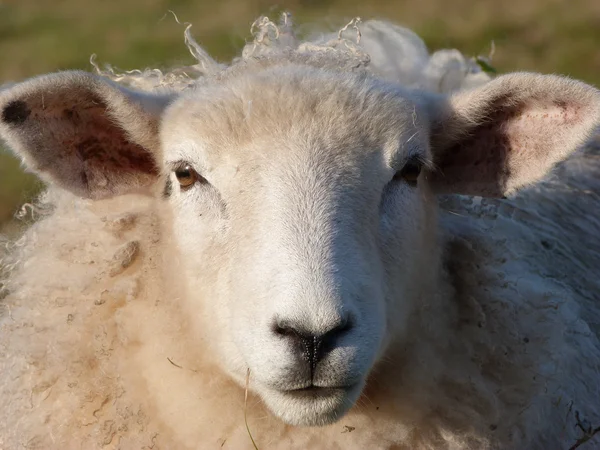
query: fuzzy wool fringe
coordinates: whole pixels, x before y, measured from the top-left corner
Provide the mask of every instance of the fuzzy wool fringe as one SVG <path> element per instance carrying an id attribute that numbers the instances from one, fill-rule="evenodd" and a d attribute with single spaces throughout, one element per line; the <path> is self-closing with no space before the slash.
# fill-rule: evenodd
<path id="1" fill-rule="evenodd" d="M 294 55 L 323 64 L 326 60 L 337 69 L 345 69 L 349 71 L 366 71 L 413 88 L 418 88 L 433 92 L 450 92 L 458 89 L 476 86 L 489 81 L 490 77 L 477 62 L 477 58 L 467 58 L 457 50 L 439 50 L 430 55 L 423 41 L 409 29 L 385 22 L 373 20 L 362 23 L 361 18 L 355 18 L 337 32 L 317 35 L 306 41 L 296 35 L 291 15 L 284 12 L 277 24 L 265 16 L 258 18 L 252 25 L 250 30 L 253 40 L 244 46 L 239 57 L 233 59 L 230 64 L 221 64 L 214 59 L 196 42 L 191 33 L 192 24 L 185 23 L 184 42 L 197 64 L 163 71 L 157 69 L 135 70 L 121 72 L 108 65 L 102 68 L 97 64 L 95 54 L 90 61 L 97 73 L 125 85 L 148 91 L 169 89 L 178 91 L 192 88 L 200 79 L 217 77 L 234 66 L 250 61 L 263 58 Z M 382 40 L 380 35 L 385 35 L 388 39 Z"/>

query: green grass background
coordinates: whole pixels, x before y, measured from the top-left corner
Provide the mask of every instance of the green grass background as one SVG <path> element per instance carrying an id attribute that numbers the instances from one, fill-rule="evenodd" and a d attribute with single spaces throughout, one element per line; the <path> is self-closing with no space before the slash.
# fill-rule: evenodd
<path id="1" fill-rule="evenodd" d="M 421 35 L 430 49 L 457 48 L 468 55 L 488 54 L 492 39 L 497 47 L 493 63 L 499 71 L 526 70 L 566 74 L 600 86 L 600 0 L 309 0 L 194 0 L 0 0 L 0 84 L 51 71 L 67 69 L 90 69 L 89 58 L 92 53 L 97 53 L 99 63 L 107 62 L 121 69 L 160 67 L 193 62 L 183 43 L 183 30 L 166 11 L 173 10 L 183 22 L 191 22 L 193 36 L 217 59 L 225 61 L 235 55 L 249 36 L 250 23 L 261 14 L 274 15 L 283 10 L 291 11 L 299 25 L 316 23 L 333 30 L 353 17 L 388 19 L 410 27 Z M 15 160 L 0 148 L 0 224 L 9 220 L 18 206 L 32 196 L 40 186 L 34 177 L 24 174 Z"/>

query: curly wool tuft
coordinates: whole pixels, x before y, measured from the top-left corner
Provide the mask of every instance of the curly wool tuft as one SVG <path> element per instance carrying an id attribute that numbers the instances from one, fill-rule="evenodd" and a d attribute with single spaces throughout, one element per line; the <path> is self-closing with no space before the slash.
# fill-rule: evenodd
<path id="1" fill-rule="evenodd" d="M 467 58 L 457 50 L 439 50 L 430 55 L 422 40 L 411 30 L 384 22 L 372 20 L 362 24 L 361 18 L 355 18 L 337 32 L 321 34 L 308 40 L 303 40 L 296 35 L 291 15 L 285 11 L 277 24 L 264 15 L 252 24 L 250 31 L 254 39 L 245 45 L 240 55 L 227 64 L 218 63 L 196 42 L 191 33 L 192 24 L 185 24 L 184 42 L 197 64 L 162 71 L 158 69 L 134 70 L 119 72 L 107 64 L 103 70 L 96 62 L 96 54 L 89 60 L 97 73 L 121 84 L 148 91 L 172 90 L 179 91 L 192 88 L 199 82 L 226 77 L 229 72 L 247 64 L 262 63 L 277 59 L 296 60 L 305 64 L 345 71 L 362 71 L 371 73 L 393 81 L 401 82 L 404 86 L 445 93 L 463 88 L 477 86 L 490 80 L 489 75 L 483 71 L 474 58 Z M 384 41 L 379 37 L 383 34 L 394 38 Z M 389 57 L 390 53 L 396 56 L 392 61 Z"/>

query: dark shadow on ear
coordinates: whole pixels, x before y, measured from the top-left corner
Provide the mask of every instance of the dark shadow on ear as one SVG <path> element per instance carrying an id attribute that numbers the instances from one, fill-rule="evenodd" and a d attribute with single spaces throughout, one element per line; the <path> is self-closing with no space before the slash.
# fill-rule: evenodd
<path id="1" fill-rule="evenodd" d="M 477 126 L 476 132 L 471 131 L 472 124 L 464 120 L 460 116 L 455 118 L 455 126 L 464 130 L 464 135 L 459 138 L 447 148 L 435 153 L 435 163 L 439 170 L 438 177 L 433 177 L 437 190 L 441 188 L 457 192 L 490 197 L 503 197 L 507 189 L 507 185 L 511 175 L 510 156 L 514 144 L 511 140 L 503 124 L 517 117 L 521 106 L 510 104 L 506 96 L 493 100 L 489 107 L 490 111 L 484 122 Z"/>

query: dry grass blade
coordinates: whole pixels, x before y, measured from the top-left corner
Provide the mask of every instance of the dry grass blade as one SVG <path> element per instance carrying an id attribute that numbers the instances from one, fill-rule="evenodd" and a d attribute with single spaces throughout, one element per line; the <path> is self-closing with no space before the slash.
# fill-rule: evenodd
<path id="1" fill-rule="evenodd" d="M 575 411 L 575 416 L 577 421 L 576 426 L 578 428 L 582 431 L 583 435 L 578 439 L 576 443 L 569 447 L 569 450 L 573 450 L 577 449 L 584 444 L 589 441 L 600 432 L 600 426 L 593 428 L 589 422 L 580 418 L 579 411 Z"/>
<path id="2" fill-rule="evenodd" d="M 253 437 L 248 425 L 247 416 L 247 408 L 248 390 L 249 384 L 250 370 L 248 367 L 246 378 L 245 388 L 244 407 L 244 418 L 246 429 L 255 450 L 258 450 L 258 447 Z"/>

